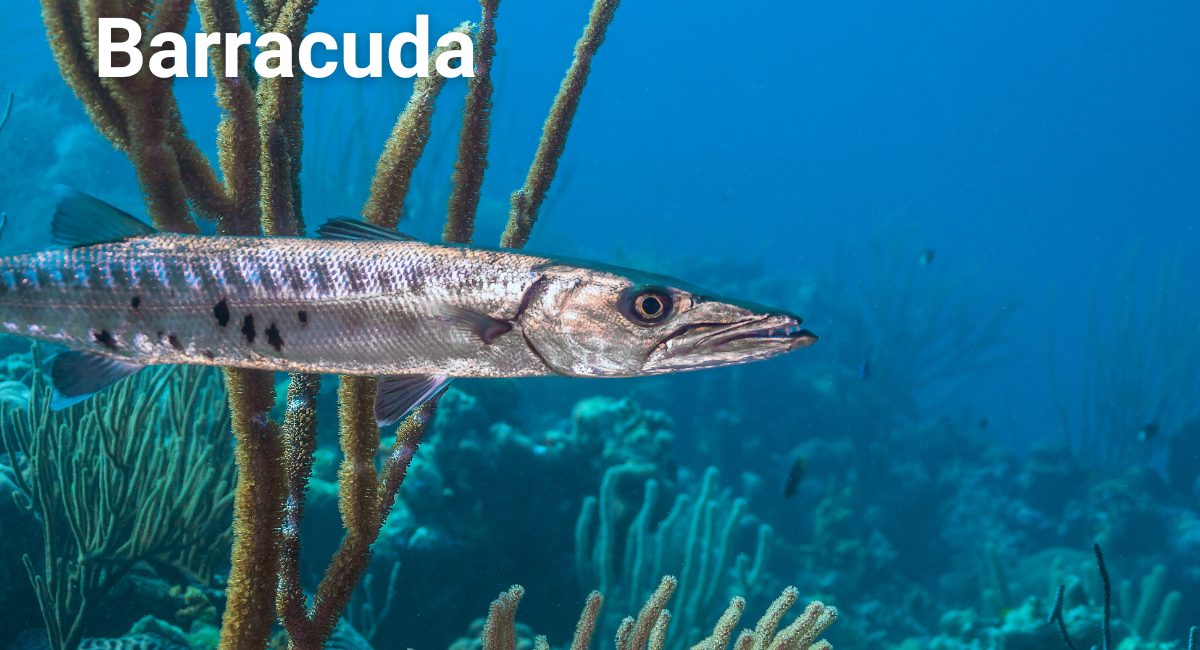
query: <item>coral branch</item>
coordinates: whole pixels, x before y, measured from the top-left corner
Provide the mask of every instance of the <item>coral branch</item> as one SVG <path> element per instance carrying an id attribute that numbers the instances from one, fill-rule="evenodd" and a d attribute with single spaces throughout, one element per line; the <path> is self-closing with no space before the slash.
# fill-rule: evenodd
<path id="1" fill-rule="evenodd" d="M 408 104 L 397 120 L 376 166 L 376 172 L 371 185 L 369 198 L 361 213 L 364 220 L 389 228 L 394 228 L 402 216 L 405 199 L 411 184 L 412 174 L 430 138 L 430 124 L 436 100 L 447 80 L 436 72 L 435 63 L 438 56 L 451 48 L 441 47 L 432 51 L 429 57 L 429 75 L 416 79 Z M 470 26 L 465 22 L 454 31 L 464 34 L 470 33 Z"/>
<path id="2" fill-rule="evenodd" d="M 224 48 L 213 48 L 210 53 L 210 64 L 216 83 L 216 100 L 224 114 L 217 128 L 218 158 L 229 200 L 228 210 L 220 215 L 218 233 L 230 235 L 257 235 L 261 233 L 260 214 L 260 174 L 261 144 L 259 140 L 256 99 L 248 77 L 250 71 L 248 51 L 239 47 L 235 67 L 238 76 L 229 77 L 225 75 L 226 63 Z M 196 0 L 203 32 L 240 33 L 240 20 L 233 0 Z"/>
<path id="3" fill-rule="evenodd" d="M 524 588 L 520 585 L 513 585 L 508 591 L 500 594 L 497 599 L 492 602 L 482 633 L 482 650 L 516 650 L 515 620 L 517 608 L 524 594 Z"/>
<path id="4" fill-rule="evenodd" d="M 381 523 L 386 518 L 393 506 L 398 489 L 405 477 L 412 459 L 436 411 L 440 393 L 420 406 L 402 422 L 397 432 L 396 443 L 392 454 L 384 466 L 380 482 L 379 519 Z"/>
<path id="5" fill-rule="evenodd" d="M 128 147 L 126 118 L 113 98 L 104 87 L 93 62 L 94 48 L 89 50 L 78 3 L 74 0 L 42 0 L 42 14 L 50 46 L 63 79 L 80 100 L 94 125 L 101 134 L 120 151 L 127 151 Z"/>
<path id="6" fill-rule="evenodd" d="M 302 95 L 303 75 L 291 76 L 280 76 L 261 79 L 257 89 L 259 140 L 262 144 L 260 163 L 262 224 L 264 235 L 297 235 L 303 231 L 303 222 L 300 212 L 299 172 L 302 159 Z M 251 4 L 251 15 L 257 15 L 256 24 L 265 19 L 270 31 L 284 33 L 293 42 L 298 42 L 305 32 L 308 17 L 315 6 L 315 0 L 293 0 L 277 8 L 263 7 L 267 14 L 261 15 Z M 278 49 L 277 43 L 271 48 Z"/>
<path id="7" fill-rule="evenodd" d="M 226 369 L 226 380 L 234 433 L 237 441 L 236 454 L 239 477 L 235 498 L 234 539 L 230 574 L 226 591 L 227 601 L 220 639 L 220 650 L 258 650 L 266 646 L 274 616 L 280 530 L 282 524 L 281 507 L 285 482 L 279 427 L 268 415 L 275 398 L 272 374 L 264 372 L 234 369 Z"/>
<path id="8" fill-rule="evenodd" d="M 133 164 L 146 201 L 147 212 L 157 228 L 180 232 L 197 232 L 188 207 L 188 196 L 171 141 L 180 130 L 172 90 L 173 79 L 143 75 L 124 78 L 102 78 L 98 76 L 96 24 L 99 16 L 124 16 L 138 20 L 147 34 L 140 53 L 145 59 L 150 43 L 157 34 L 182 31 L 186 25 L 191 0 L 165 0 L 155 6 L 152 15 L 142 3 L 100 8 L 95 2 L 43 1 L 43 16 L 61 73 L 85 107 L 97 128 L 117 149 L 126 153 Z"/>
<path id="9" fill-rule="evenodd" d="M 507 248 L 523 248 L 527 241 L 558 167 L 577 108 L 591 68 L 591 61 L 604 40 L 607 29 L 619 4 L 619 0 L 595 0 L 583 35 L 576 44 L 573 62 L 562 82 L 544 126 L 542 136 L 524 186 L 512 194 L 509 220 L 502 236 L 501 245 Z"/>
<path id="10" fill-rule="evenodd" d="M 678 585 L 678 581 L 672 576 L 664 576 L 659 585 L 641 609 L 636 620 L 632 631 L 630 648 L 640 648 L 647 642 L 656 623 Z"/>
<path id="11" fill-rule="evenodd" d="M 304 592 L 299 580 L 301 543 L 299 535 L 299 527 L 304 515 L 305 497 L 316 446 L 316 397 L 320 390 L 320 375 L 293 374 L 288 392 L 288 403 L 283 426 L 283 435 L 287 476 L 287 498 L 285 507 L 280 558 L 279 593 L 276 607 L 278 616 L 290 630 L 294 629 L 304 633 L 310 632 Z"/>
<path id="12" fill-rule="evenodd" d="M 570 650 L 587 650 L 597 622 L 598 617 L 604 601 L 602 594 L 598 591 L 592 591 L 587 598 L 585 606 L 578 621 Z"/>
<path id="13" fill-rule="evenodd" d="M 497 37 L 494 24 L 500 0 L 481 0 L 482 17 L 475 36 L 477 65 L 464 104 L 458 144 L 458 152 L 451 180 L 452 190 L 448 204 L 448 213 L 443 235 L 443 241 L 464 244 L 471 242 L 476 214 L 488 158 L 493 87 L 491 71 Z"/>

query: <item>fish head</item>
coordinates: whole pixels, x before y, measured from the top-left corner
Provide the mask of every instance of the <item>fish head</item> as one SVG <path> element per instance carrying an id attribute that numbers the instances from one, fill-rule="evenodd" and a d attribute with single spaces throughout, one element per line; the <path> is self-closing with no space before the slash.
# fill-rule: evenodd
<path id="1" fill-rule="evenodd" d="M 801 318 L 788 312 L 751 303 L 721 298 L 674 278 L 612 267 L 551 266 L 540 269 L 540 278 L 530 290 L 520 321 L 525 337 L 533 351 L 556 373 L 574 376 L 642 376 L 724 366 L 770 358 L 815 343 L 817 336 L 800 327 Z"/>

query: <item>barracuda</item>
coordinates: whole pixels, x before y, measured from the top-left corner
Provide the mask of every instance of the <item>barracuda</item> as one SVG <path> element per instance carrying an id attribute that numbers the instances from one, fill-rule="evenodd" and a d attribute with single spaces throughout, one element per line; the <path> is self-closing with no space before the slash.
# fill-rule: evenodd
<path id="1" fill-rule="evenodd" d="M 83 193 L 59 187 L 60 202 L 51 229 L 58 249 L 0 259 L 0 326 L 6 332 L 62 344 L 71 350 L 52 357 L 47 369 L 55 389 L 54 408 L 65 408 L 150 364 L 199 364 L 279 371 L 381 376 L 375 407 L 380 424 L 392 424 L 456 377 L 511 377 L 561 375 L 579 377 L 632 377 L 722 366 L 764 359 L 813 344 L 818 337 L 800 327 L 801 318 L 787 312 L 717 297 L 673 278 L 587 262 L 474 246 L 429 244 L 362 222 L 335 218 L 319 230 L 320 239 L 191 236 L 157 232 L 128 214 Z"/>

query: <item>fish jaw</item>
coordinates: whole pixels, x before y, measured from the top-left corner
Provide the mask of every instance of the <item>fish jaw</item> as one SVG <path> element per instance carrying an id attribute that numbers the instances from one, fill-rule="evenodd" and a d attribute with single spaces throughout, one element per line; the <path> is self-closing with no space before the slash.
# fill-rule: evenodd
<path id="1" fill-rule="evenodd" d="M 809 330 L 801 328 L 801 318 L 785 311 L 761 314 L 748 314 L 732 320 L 729 314 L 714 322 L 699 321 L 682 325 L 647 356 L 642 369 L 644 374 L 657 374 L 726 366 L 767 359 L 810 346 L 819 338 Z M 721 305 L 725 312 L 744 309 L 728 303 Z"/>

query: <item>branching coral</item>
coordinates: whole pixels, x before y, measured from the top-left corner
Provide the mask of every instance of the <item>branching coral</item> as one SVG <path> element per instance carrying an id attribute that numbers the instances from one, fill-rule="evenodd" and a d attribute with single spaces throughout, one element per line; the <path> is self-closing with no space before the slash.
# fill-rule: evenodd
<path id="1" fill-rule="evenodd" d="M 99 78 L 97 16 L 136 20 L 144 33 L 143 56 L 155 34 L 183 31 L 192 0 L 108 0 L 42 0 L 43 15 L 59 69 L 100 132 L 132 161 L 154 226 L 168 231 L 197 232 L 194 216 L 216 221 L 219 234 L 283 236 L 304 234 L 299 171 L 303 154 L 301 107 L 303 77 L 258 77 L 249 73 L 250 49 L 238 48 L 235 60 L 226 61 L 224 51 L 217 47 L 210 56 L 222 118 L 217 130 L 219 175 L 186 134 L 170 81 L 144 74 L 123 78 Z M 291 647 L 317 649 L 328 639 L 369 561 L 370 548 L 393 505 L 396 493 L 436 407 L 436 398 L 419 408 L 401 425 L 394 451 L 380 470 L 374 464 L 380 436 L 373 417 L 374 379 L 343 377 L 339 390 L 340 439 L 345 458 L 339 476 L 340 506 L 346 534 L 309 605 L 300 583 L 298 525 L 303 516 L 304 492 L 312 461 L 318 378 L 294 375 L 282 428 L 269 414 L 275 398 L 271 374 L 229 368 L 226 373 L 232 427 L 237 440 L 238 485 L 235 500 L 234 543 L 221 642 L 222 650 L 256 650 L 266 644 L 276 613 L 287 629 Z M 614 0 L 596 0 L 572 65 L 555 100 L 518 209 L 514 210 L 502 245 L 523 247 L 555 172 L 594 57 L 618 3 Z M 496 0 L 482 0 L 483 20 L 474 32 L 481 67 L 468 97 L 446 241 L 468 242 L 486 161 Z M 400 217 L 413 172 L 429 138 L 429 119 L 444 79 L 433 73 L 415 84 L 412 97 L 385 146 L 363 215 L 368 221 L 391 228 Z M 280 32 L 299 43 L 316 0 L 247 1 L 247 12 L 259 33 Z M 240 33 L 239 12 L 234 0 L 196 0 L 202 27 L 206 32 Z"/>
<path id="2" fill-rule="evenodd" d="M 779 630 L 779 624 L 798 598 L 797 589 L 789 586 L 771 605 L 752 630 L 746 628 L 736 637 L 733 650 L 830 650 L 830 643 L 816 638 L 839 616 L 837 610 L 818 601 L 810 603 L 787 627 Z M 679 583 L 674 576 L 666 575 L 649 595 L 636 617 L 624 617 L 616 635 L 615 650 L 664 650 L 673 615 L 666 608 Z M 520 585 L 515 585 L 493 601 L 479 640 L 479 647 L 485 650 L 515 650 L 517 636 L 515 626 L 516 609 L 525 591 Z M 692 650 L 726 650 L 745 608 L 745 599 L 734 597 L 710 634 L 694 646 Z M 576 627 L 570 650 L 588 650 L 605 599 L 599 592 L 593 591 L 588 597 Z M 539 650 L 548 650 L 549 644 L 545 636 L 538 636 L 533 645 Z"/>
<path id="3" fill-rule="evenodd" d="M 169 368 L 141 374 L 83 405 L 62 413 L 50 411 L 50 390 L 40 370 L 41 354 L 35 349 L 35 362 L 28 407 L 0 404 L 0 431 L 10 458 L 25 457 L 29 464 L 29 474 L 13 473 L 22 491 L 30 497 L 25 506 L 40 515 L 45 555 L 40 570 L 28 555 L 24 558 L 54 650 L 75 647 L 91 609 L 136 561 L 168 562 L 204 580 L 211 579 L 213 563 L 229 547 L 228 517 L 233 496 L 232 444 L 220 383 L 212 370 L 194 367 Z"/>

